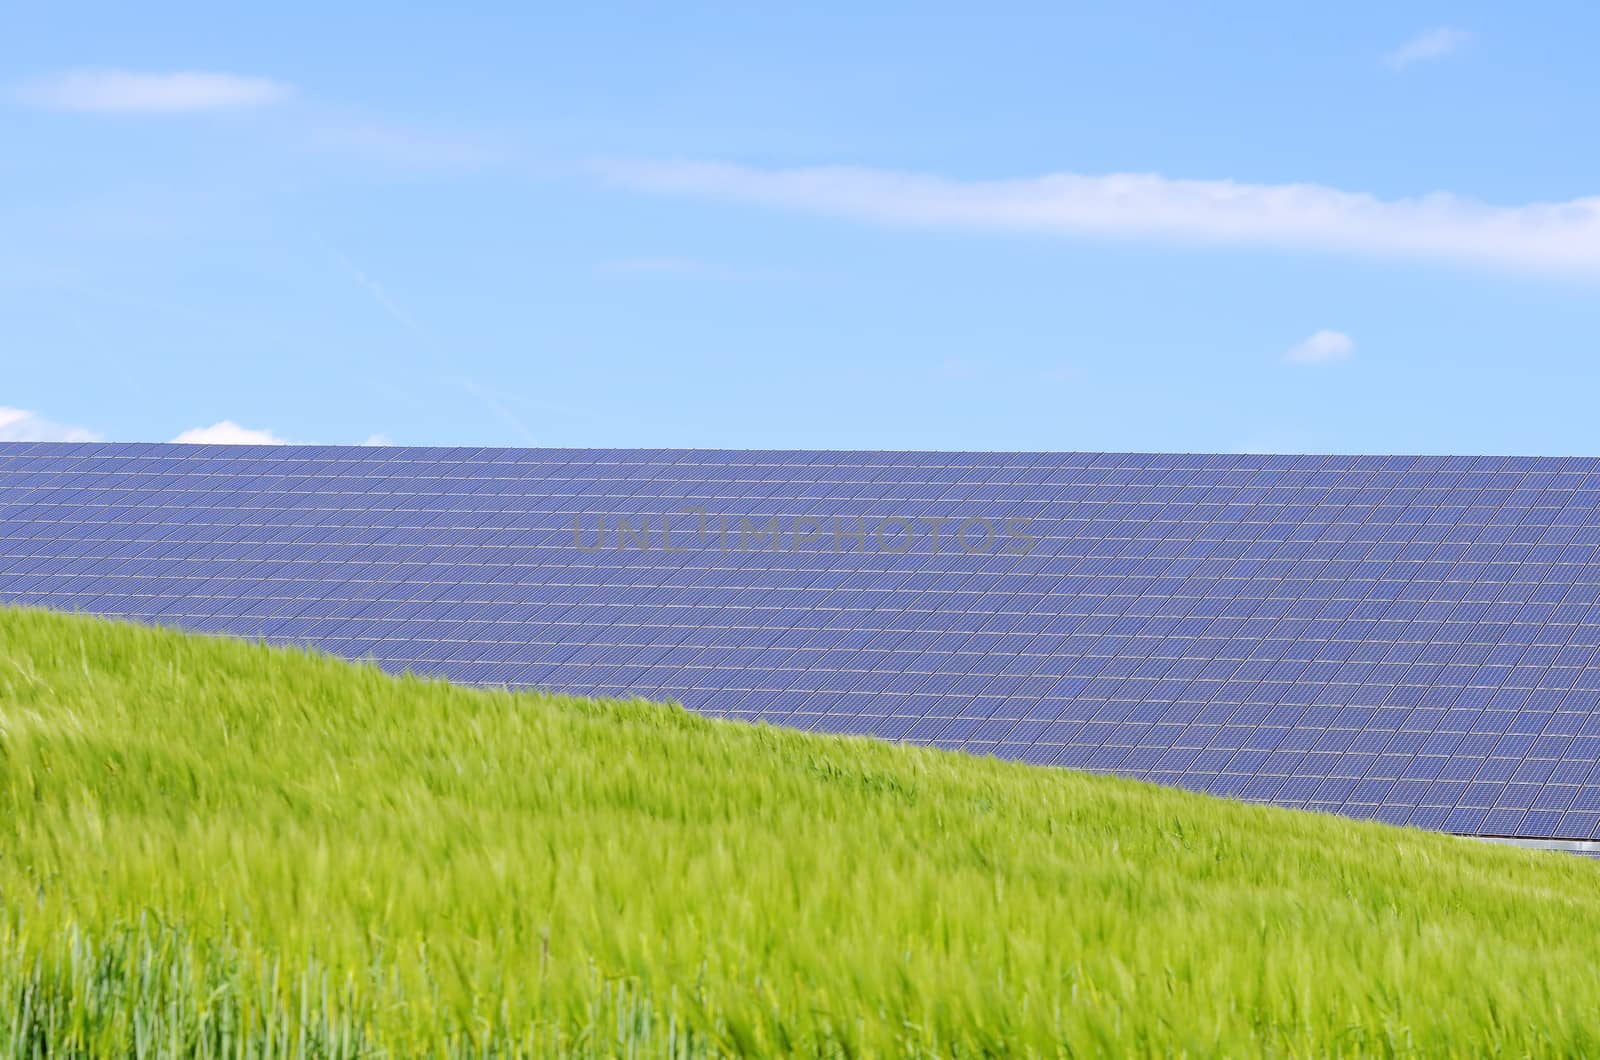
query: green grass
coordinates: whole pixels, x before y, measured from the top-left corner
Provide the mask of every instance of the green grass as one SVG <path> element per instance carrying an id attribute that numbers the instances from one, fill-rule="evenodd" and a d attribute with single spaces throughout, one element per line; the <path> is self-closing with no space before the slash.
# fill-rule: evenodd
<path id="1" fill-rule="evenodd" d="M 87 619 L 0 608 L 0 1054 L 13 1056 L 698 1055 L 713 1053 L 840 1055 L 1594 1054 L 1600 1051 L 1600 866 L 1581 859 L 1206 798 L 1129 782 L 867 741 L 832 739 L 700 719 L 675 707 L 472 691 L 297 652 Z"/>

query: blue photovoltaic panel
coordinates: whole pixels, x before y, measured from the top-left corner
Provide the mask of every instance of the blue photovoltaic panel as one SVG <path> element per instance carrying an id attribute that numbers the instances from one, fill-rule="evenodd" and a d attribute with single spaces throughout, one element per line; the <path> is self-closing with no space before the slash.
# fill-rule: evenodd
<path id="1" fill-rule="evenodd" d="M 921 743 L 1143 778 L 1230 796 L 1470 834 L 1585 840 L 1600 836 L 1600 461 L 1586 459 L 1115 454 L 543 450 L 0 443 L 0 600 L 289 642 L 471 682 L 674 699 L 704 714 Z"/>

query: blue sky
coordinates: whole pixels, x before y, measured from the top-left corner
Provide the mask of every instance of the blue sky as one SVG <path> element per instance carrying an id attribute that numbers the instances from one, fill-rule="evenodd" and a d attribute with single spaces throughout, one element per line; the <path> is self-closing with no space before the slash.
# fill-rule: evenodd
<path id="1" fill-rule="evenodd" d="M 279 4 L 223 13 L 213 5 L 62 5 L 16 5 L 3 16 L 8 48 L 0 72 L 0 438 L 93 437 L 134 440 L 235 436 L 324 443 L 851 448 L 1600 453 L 1600 182 L 1598 10 L 1589 5 L 1337 5 L 1309 13 L 1271 4 L 968 5 L 816 5 L 781 19 L 734 5 L 590 6 L 583 15 L 533 15 L 522 5 L 477 5 L 473 14 L 373 4 Z"/>

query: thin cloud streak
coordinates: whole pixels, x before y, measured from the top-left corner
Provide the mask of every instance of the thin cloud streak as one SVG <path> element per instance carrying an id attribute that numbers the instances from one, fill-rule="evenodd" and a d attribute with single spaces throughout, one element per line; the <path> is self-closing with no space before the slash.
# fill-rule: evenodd
<path id="1" fill-rule="evenodd" d="M 1447 192 L 1390 200 L 1315 184 L 1257 184 L 1225 180 L 1176 179 L 1153 173 L 1094 175 L 1063 173 L 1009 180 L 963 180 L 880 169 L 838 167 L 767 169 L 712 162 L 676 161 L 597 162 L 594 169 L 605 181 L 631 190 L 786 208 L 874 223 L 927 228 L 1179 241 L 1209 245 L 1254 246 L 1444 261 L 1539 273 L 1600 274 L 1600 196 L 1498 207 Z"/>
<path id="2" fill-rule="evenodd" d="M 422 330 L 411 316 L 391 297 L 386 288 L 331 245 L 324 244 L 333 258 L 347 273 L 356 284 L 366 290 L 387 316 L 404 330 L 418 337 L 422 337 Z"/>
<path id="3" fill-rule="evenodd" d="M 286 100 L 293 92 L 292 86 L 265 78 L 221 73 L 193 71 L 158 73 L 106 69 L 65 71 L 25 84 L 17 94 L 22 101 L 46 109 L 102 113 L 159 113 L 206 111 L 260 106 Z"/>
<path id="4" fill-rule="evenodd" d="M 416 339 L 419 346 L 429 359 L 440 365 L 446 364 L 446 358 L 441 357 L 428 335 L 398 301 L 392 297 L 384 286 L 365 272 L 346 256 L 327 243 L 323 244 L 335 260 L 359 286 L 366 290 L 389 318 Z M 499 418 L 529 445 L 537 445 L 536 435 L 495 393 L 470 379 L 461 378 L 454 381 Z"/>
<path id="5" fill-rule="evenodd" d="M 1435 27 L 1419 34 L 1384 56 L 1385 64 L 1397 70 L 1419 63 L 1439 60 L 1458 50 L 1471 40 L 1471 33 L 1450 27 Z"/>

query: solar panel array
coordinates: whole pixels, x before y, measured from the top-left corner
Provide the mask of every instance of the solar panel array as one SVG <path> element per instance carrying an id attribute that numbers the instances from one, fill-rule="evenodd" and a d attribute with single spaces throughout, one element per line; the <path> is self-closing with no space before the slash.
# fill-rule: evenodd
<path id="1" fill-rule="evenodd" d="M 870 735 L 1137 777 L 1242 798 L 1470 834 L 1573 839 L 1600 837 L 1600 462 L 1592 459 L 991 453 L 538 450 L 0 443 L 0 599 L 288 642 L 470 682 L 673 699 L 703 713 L 821 731 Z"/>

